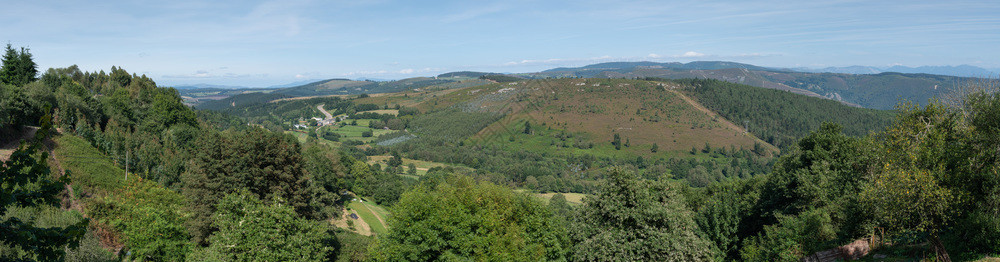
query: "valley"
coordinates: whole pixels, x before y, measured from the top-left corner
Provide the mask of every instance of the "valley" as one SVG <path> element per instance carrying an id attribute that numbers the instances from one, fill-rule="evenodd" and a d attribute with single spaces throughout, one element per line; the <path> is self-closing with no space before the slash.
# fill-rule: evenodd
<path id="1" fill-rule="evenodd" d="M 730 63 L 676 64 L 697 69 L 681 73 L 657 67 L 632 68 L 630 63 L 544 71 L 534 75 L 463 72 L 388 82 L 336 79 L 271 90 L 187 91 L 190 97 L 114 67 L 111 74 L 73 72 L 46 75 L 74 85 L 49 86 L 43 82 L 25 87 L 30 95 L 49 89 L 75 96 L 70 100 L 56 100 L 62 111 L 19 111 L 40 119 L 17 127 L 27 131 L 4 142 L 4 166 L 51 181 L 54 202 L 40 211 L 20 211 L 26 221 L 63 220 L 64 240 L 82 243 L 62 255 L 145 260 L 199 259 L 231 252 L 221 242 L 270 246 L 284 256 L 336 254 L 337 261 L 364 260 L 388 261 L 407 260 L 408 236 L 442 242 L 453 249 L 474 242 L 477 250 L 497 247 L 493 243 L 511 243 L 495 252 L 555 260 L 597 254 L 588 242 L 612 234 L 682 230 L 669 239 L 718 260 L 780 261 L 785 250 L 799 250 L 795 258 L 832 253 L 839 246 L 875 238 L 865 223 L 877 223 L 895 231 L 895 238 L 880 239 L 879 253 L 913 249 L 987 250 L 982 246 L 958 245 L 956 232 L 988 240 L 993 231 L 974 233 L 966 226 L 992 223 L 981 206 L 951 202 L 957 191 L 976 199 L 988 197 L 988 184 L 965 184 L 963 179 L 990 180 L 977 175 L 997 171 L 987 132 L 994 117 L 995 93 L 974 93 L 968 97 L 971 115 L 960 115 L 937 103 L 922 107 L 901 101 L 897 110 L 866 109 L 886 94 L 849 88 L 871 99 L 854 104 L 817 93 L 833 86 L 785 85 L 769 80 L 797 74 Z M 903 81 L 892 85 L 920 86 L 946 77 L 881 74 L 874 76 L 823 75 L 879 89 L 872 81 Z M 961 169 L 947 162 L 971 160 L 984 164 Z M 968 214 L 950 215 L 926 205 L 942 205 Z M 632 228 L 641 225 L 687 225 L 680 228 Z M 901 239 L 914 233 L 935 243 Z M 946 141 L 962 141 L 963 147 L 939 146 Z M 918 225 L 883 218 L 914 218 Z M 949 227 L 943 220 L 953 221 L 963 227 Z M 43 140 L 32 142 L 36 130 Z M 920 255 L 900 254 L 901 259 Z"/>

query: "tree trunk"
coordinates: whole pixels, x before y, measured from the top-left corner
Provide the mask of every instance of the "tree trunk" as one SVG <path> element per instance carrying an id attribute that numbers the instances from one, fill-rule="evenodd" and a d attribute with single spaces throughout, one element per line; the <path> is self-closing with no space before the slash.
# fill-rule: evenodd
<path id="1" fill-rule="evenodd" d="M 932 234 L 929 238 L 930 243 L 938 261 L 949 262 L 951 261 L 950 257 L 945 249 L 944 245 L 941 242 L 937 234 Z"/>

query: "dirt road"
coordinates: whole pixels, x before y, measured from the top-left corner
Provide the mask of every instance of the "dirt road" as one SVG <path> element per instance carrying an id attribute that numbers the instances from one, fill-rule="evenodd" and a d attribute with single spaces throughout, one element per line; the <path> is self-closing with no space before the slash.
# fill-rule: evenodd
<path id="1" fill-rule="evenodd" d="M 317 108 L 318 110 L 325 115 L 325 119 L 332 119 L 333 117 L 333 115 L 328 112 L 323 108 L 324 104 L 321 104 L 317 106 Z"/>
<path id="2" fill-rule="evenodd" d="M 752 137 L 755 140 L 763 145 L 772 149 L 773 150 L 779 150 L 774 146 L 751 134 L 741 127 L 729 121 L 725 118 L 719 115 L 707 108 L 698 103 L 682 93 L 673 89 L 666 89 L 669 91 L 676 94 L 686 102 L 698 110 L 703 112 L 708 115 L 714 117 L 721 123 L 725 126 L 743 133 L 748 136 Z"/>

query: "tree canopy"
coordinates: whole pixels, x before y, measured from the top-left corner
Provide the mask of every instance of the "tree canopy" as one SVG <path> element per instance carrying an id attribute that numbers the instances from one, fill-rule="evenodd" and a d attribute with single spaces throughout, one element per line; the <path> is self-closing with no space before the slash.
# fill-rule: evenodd
<path id="1" fill-rule="evenodd" d="M 717 251 L 711 242 L 698 235 L 698 225 L 694 222 L 692 212 L 686 207 L 683 196 L 679 194 L 683 186 L 665 181 L 653 181 L 641 179 L 632 172 L 618 169 L 612 171 L 594 196 L 586 198 L 572 227 L 571 234 L 573 241 L 576 245 L 572 248 L 571 259 L 577 261 L 709 261 L 718 258 Z"/>
<path id="2" fill-rule="evenodd" d="M 453 175 L 440 180 L 437 184 L 432 182 L 419 185 L 405 193 L 393 209 L 394 213 L 389 222 L 389 235 L 379 239 L 377 244 L 370 248 L 370 255 L 377 261 L 423 261 L 446 260 L 513 261 L 564 260 L 565 250 L 569 245 L 565 230 L 550 210 L 534 198 L 488 182 L 477 182 L 468 177 Z"/>

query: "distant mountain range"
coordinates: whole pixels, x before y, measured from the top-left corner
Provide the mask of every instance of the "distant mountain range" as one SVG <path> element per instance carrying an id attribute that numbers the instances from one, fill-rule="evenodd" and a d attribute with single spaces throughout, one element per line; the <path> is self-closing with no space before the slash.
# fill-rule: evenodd
<path id="1" fill-rule="evenodd" d="M 876 74 L 890 72 L 921 74 L 930 74 L 954 76 L 965 77 L 995 77 L 1000 75 L 1000 68 L 988 69 L 969 65 L 949 66 L 930 66 L 910 67 L 898 66 L 884 67 L 860 66 L 834 67 L 830 67 L 818 69 L 814 68 L 795 68 L 791 70 L 802 72 L 823 73 L 867 74 Z"/>
<path id="2" fill-rule="evenodd" d="M 207 84 L 202 83 L 197 84 L 174 86 L 174 88 L 179 90 L 190 89 L 273 89 L 300 86 L 319 81 L 322 81 L 319 79 L 308 79 L 310 80 L 305 80 L 288 83 L 279 85 L 275 85 L 266 87 L 258 87 L 236 86 L 225 85 Z"/>
<path id="3" fill-rule="evenodd" d="M 963 77 L 922 73 L 908 73 L 865 71 L 865 74 L 848 73 L 804 72 L 791 69 L 771 68 L 733 62 L 719 61 L 698 61 L 687 63 L 628 62 L 603 63 L 573 68 L 557 68 L 534 73 L 515 74 L 515 76 L 538 79 L 545 78 L 648 78 L 675 79 L 696 78 L 721 80 L 729 82 L 786 91 L 804 95 L 835 100 L 853 106 L 878 109 L 891 109 L 904 100 L 923 104 L 934 98 L 950 92 L 953 86 L 969 81 L 969 77 Z M 900 66 L 896 69 L 906 69 Z"/>
<path id="4" fill-rule="evenodd" d="M 793 69 L 765 67 L 728 61 L 698 61 L 686 63 L 672 62 L 647 62 L 618 62 L 602 63 L 578 67 L 562 67 L 531 73 L 508 74 L 466 71 L 445 73 L 434 77 L 419 77 L 389 81 L 333 79 L 293 83 L 265 88 L 248 88 L 214 85 L 195 85 L 188 87 L 178 87 L 189 104 L 200 104 L 205 101 L 222 99 L 235 95 L 245 95 L 257 98 L 264 96 L 272 99 L 313 96 L 385 93 L 429 87 L 449 89 L 493 82 L 521 81 L 519 79 L 571 78 L 628 78 L 675 79 L 696 78 L 721 80 L 729 82 L 786 91 L 798 94 L 835 100 L 851 106 L 879 109 L 891 109 L 904 100 L 923 104 L 929 100 L 947 93 L 956 85 L 969 81 L 971 76 L 980 77 L 994 75 L 993 71 L 973 66 L 926 66 L 913 68 L 901 66 L 879 68 L 866 66 L 832 67 L 821 69 L 797 68 Z M 217 107 L 246 99 L 235 97 L 227 101 L 218 101 L 198 107 Z"/>

